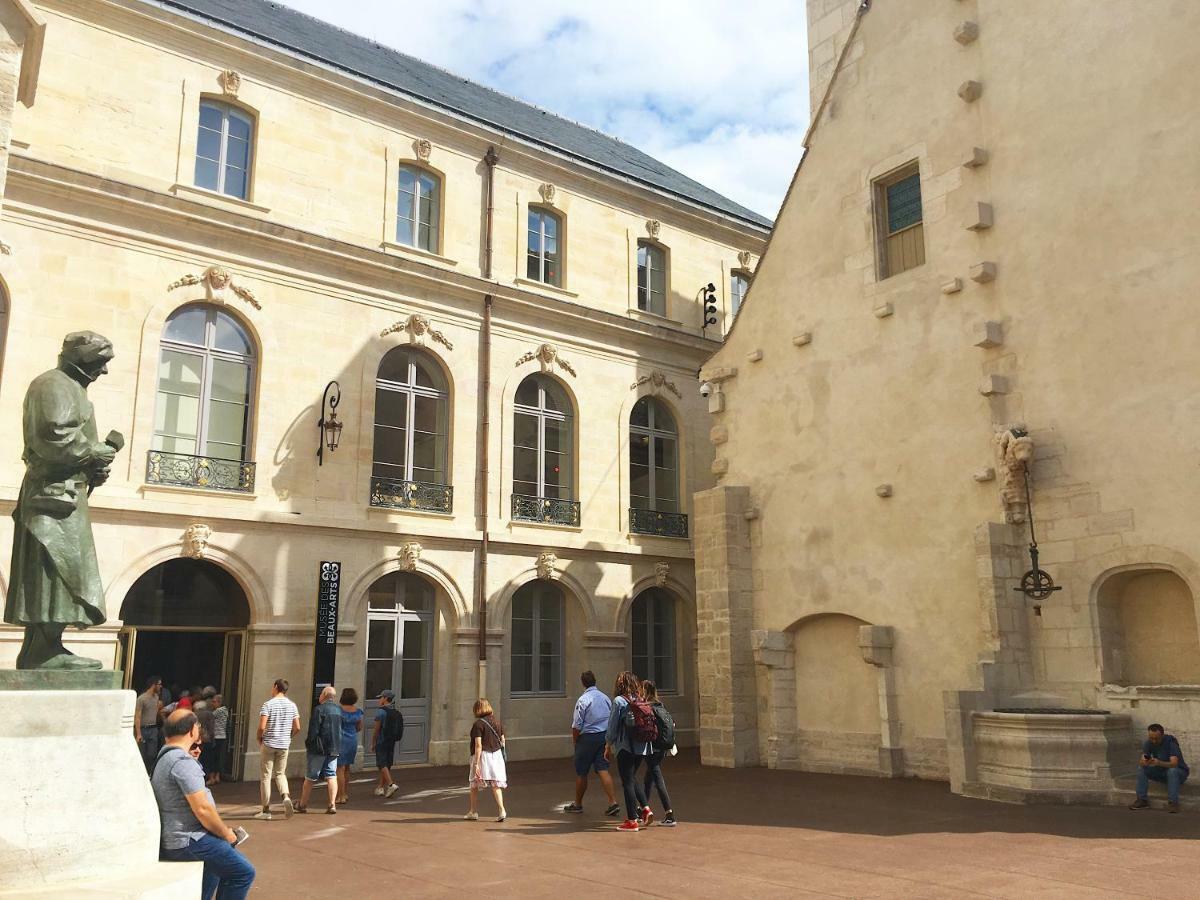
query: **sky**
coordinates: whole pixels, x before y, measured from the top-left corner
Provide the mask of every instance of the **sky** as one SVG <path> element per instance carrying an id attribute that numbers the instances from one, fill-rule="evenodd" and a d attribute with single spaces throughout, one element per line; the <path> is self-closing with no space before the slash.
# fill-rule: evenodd
<path id="1" fill-rule="evenodd" d="M 775 216 L 799 158 L 808 116 L 807 40 L 804 4 L 798 0 L 466 0 L 444 0 L 419 6 L 398 0 L 281 0 L 284 4 L 621 139 L 734 200 L 768 217 Z"/>

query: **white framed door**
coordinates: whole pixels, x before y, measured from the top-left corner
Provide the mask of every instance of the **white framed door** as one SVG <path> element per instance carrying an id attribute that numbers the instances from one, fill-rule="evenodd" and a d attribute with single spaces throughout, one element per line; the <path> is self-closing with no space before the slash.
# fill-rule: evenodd
<path id="1" fill-rule="evenodd" d="M 370 739 L 379 705 L 378 694 L 386 688 L 395 692 L 397 708 L 405 719 L 405 732 L 396 752 L 396 762 L 400 764 L 422 763 L 427 761 L 430 732 L 430 719 L 434 606 L 433 588 L 419 576 L 405 573 L 394 573 L 380 579 L 370 590 L 367 627 L 364 704 L 365 716 L 364 740 L 367 766 L 374 766 L 374 754 Z"/>

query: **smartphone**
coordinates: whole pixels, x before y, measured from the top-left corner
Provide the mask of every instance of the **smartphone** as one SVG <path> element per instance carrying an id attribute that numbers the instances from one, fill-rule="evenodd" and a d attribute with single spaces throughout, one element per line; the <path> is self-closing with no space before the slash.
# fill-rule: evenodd
<path id="1" fill-rule="evenodd" d="M 233 846 L 237 847 L 244 843 L 250 836 L 246 830 L 243 827 L 239 826 L 234 829 L 236 840 Z"/>

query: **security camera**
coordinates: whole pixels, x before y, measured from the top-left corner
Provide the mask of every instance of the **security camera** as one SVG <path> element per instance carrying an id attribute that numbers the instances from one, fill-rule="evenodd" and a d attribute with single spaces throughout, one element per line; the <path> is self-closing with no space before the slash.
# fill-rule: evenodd
<path id="1" fill-rule="evenodd" d="M 699 392 L 702 397 L 706 398 L 710 396 L 713 389 L 711 383 L 706 381 L 700 383 L 699 388 Z"/>

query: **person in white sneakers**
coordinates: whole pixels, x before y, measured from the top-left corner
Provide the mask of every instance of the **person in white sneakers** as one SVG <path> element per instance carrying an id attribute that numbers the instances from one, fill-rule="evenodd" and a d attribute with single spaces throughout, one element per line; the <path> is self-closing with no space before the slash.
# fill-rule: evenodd
<path id="1" fill-rule="evenodd" d="M 291 818 L 295 810 L 290 796 L 286 773 L 287 758 L 292 737 L 300 732 L 298 708 L 286 695 L 289 687 L 287 679 L 279 678 L 274 681 L 271 699 L 265 702 L 261 709 L 257 735 L 261 756 L 261 770 L 260 789 L 261 809 L 254 818 L 264 820 L 271 820 L 270 804 L 272 779 L 276 784 L 282 796 L 285 817 Z"/>
<path id="2" fill-rule="evenodd" d="M 386 688 L 377 696 L 380 704 L 375 716 L 372 743 L 376 762 L 379 772 L 379 783 L 374 792 L 376 796 L 383 796 L 389 799 L 397 792 L 398 787 L 392 779 L 390 769 L 394 763 L 395 745 L 402 739 L 404 728 L 403 716 L 395 707 L 395 692 Z"/>

